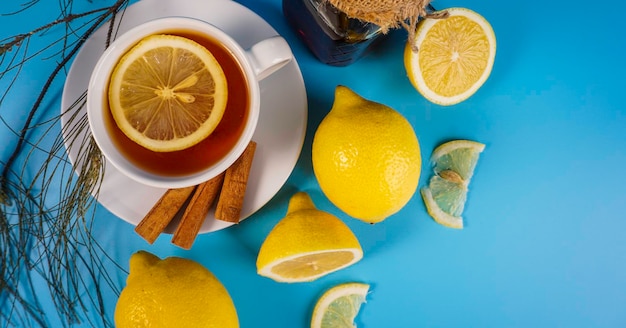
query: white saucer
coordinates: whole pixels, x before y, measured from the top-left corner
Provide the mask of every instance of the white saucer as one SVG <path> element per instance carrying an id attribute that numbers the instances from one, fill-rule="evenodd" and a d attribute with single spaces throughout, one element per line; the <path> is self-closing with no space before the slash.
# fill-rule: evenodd
<path id="1" fill-rule="evenodd" d="M 261 112 L 257 128 L 252 139 L 258 143 L 242 210 L 242 219 L 247 218 L 263 206 L 278 192 L 294 169 L 304 141 L 307 119 L 307 102 L 303 79 L 295 58 L 286 66 L 261 82 Z M 278 34 L 267 22 L 246 7 L 229 0 L 198 1 L 194 0 L 141 0 L 127 8 L 121 17 L 118 35 L 139 24 L 153 19 L 168 16 L 187 16 L 207 21 L 230 33 L 246 49 L 259 41 Z M 152 187 L 138 183 L 123 175 L 107 162 L 103 183 L 99 191 L 93 193 L 100 204 L 117 216 L 136 226 L 166 190 Z M 104 50 L 108 23 L 95 32 L 84 44 L 73 63 L 64 86 L 61 111 L 65 111 L 77 101 L 86 90 L 93 67 Z M 63 136 L 70 159 L 78 172 L 76 163 L 79 158 L 79 145 L 70 147 L 72 137 L 69 133 L 75 125 L 86 122 L 85 106 L 78 106 L 62 116 Z M 216 220 L 212 211 L 200 229 L 200 234 L 227 228 L 231 223 Z M 84 120 L 72 119 L 73 115 L 84 116 Z M 88 131 L 84 131 L 78 140 L 83 140 Z M 169 227 L 165 232 L 172 233 L 174 228 Z"/>

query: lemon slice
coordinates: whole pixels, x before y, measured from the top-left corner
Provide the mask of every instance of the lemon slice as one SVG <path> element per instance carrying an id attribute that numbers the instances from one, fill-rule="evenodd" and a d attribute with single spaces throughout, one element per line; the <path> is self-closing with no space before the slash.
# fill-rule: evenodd
<path id="1" fill-rule="evenodd" d="M 187 38 L 170 35 L 154 35 L 145 38 L 127 52 L 118 62 L 112 74 L 109 86 L 109 104 L 114 120 L 123 133 L 141 146 L 156 152 L 166 152 L 180 150 L 193 146 L 204 139 L 214 131 L 223 116 L 227 101 L 227 82 L 223 70 L 212 54 L 201 45 Z"/>
<path id="2" fill-rule="evenodd" d="M 335 286 L 328 290 L 321 296 L 317 302 L 312 315 L 311 324 L 311 328 L 355 328 L 354 320 L 360 310 L 361 305 L 366 302 L 366 297 L 369 290 L 369 285 L 362 283 L 346 283 Z"/>
<path id="3" fill-rule="evenodd" d="M 309 196 L 303 192 L 299 192 L 292 197 L 289 203 L 287 214 L 270 232 L 261 246 L 257 259 L 257 271 L 259 275 L 267 277 L 279 282 L 300 282 L 311 281 L 356 263 L 363 257 L 362 249 L 356 237 L 345 223 L 338 218 L 328 213 L 316 209 Z"/>
<path id="4" fill-rule="evenodd" d="M 408 76 L 412 84 L 425 98 L 434 103 L 442 105 L 453 105 L 465 100 L 475 93 L 484 83 L 490 75 L 495 58 L 496 50 L 496 40 L 494 32 L 488 21 L 477 13 L 465 8 L 451 8 L 446 10 L 449 16 L 443 19 L 428 18 L 421 21 L 417 27 L 415 44 L 419 50 L 414 52 L 411 46 L 413 42 L 408 42 L 404 55 L 404 61 Z"/>
<path id="5" fill-rule="evenodd" d="M 485 148 L 484 144 L 468 140 L 456 140 L 442 144 L 435 149 L 431 157 L 431 161 L 435 175 L 430 180 L 428 185 L 420 190 L 429 215 L 438 223 L 448 227 L 460 229 L 464 227 L 462 216 L 467 197 L 468 187 L 480 154 Z"/>

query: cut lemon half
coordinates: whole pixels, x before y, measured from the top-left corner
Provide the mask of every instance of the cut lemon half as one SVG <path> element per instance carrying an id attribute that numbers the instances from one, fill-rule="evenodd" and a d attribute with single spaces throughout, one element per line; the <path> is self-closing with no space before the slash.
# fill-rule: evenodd
<path id="1" fill-rule="evenodd" d="M 311 328 L 355 328 L 354 320 L 358 314 L 362 304 L 366 302 L 366 298 L 370 285 L 362 283 L 345 283 L 333 287 L 325 292 L 318 300 L 313 311 L 311 322 Z"/>
<path id="2" fill-rule="evenodd" d="M 267 277 L 279 282 L 300 282 L 311 281 L 349 266 L 359 261 L 363 256 L 362 249 L 356 237 L 345 223 L 333 215 L 316 209 L 309 196 L 303 192 L 299 192 L 292 197 L 289 204 L 287 214 L 270 232 L 261 246 L 257 259 L 257 271 L 259 275 Z"/>
<path id="3" fill-rule="evenodd" d="M 116 124 L 126 136 L 145 148 L 158 152 L 166 152 L 180 150 L 193 146 L 204 139 L 214 131 L 223 116 L 227 101 L 227 82 L 223 70 L 213 55 L 206 48 L 192 40 L 183 37 L 171 35 L 154 35 L 145 38 L 127 52 L 118 62 L 111 76 L 109 87 L 109 106 Z"/>
<path id="4" fill-rule="evenodd" d="M 490 75 L 495 58 L 496 50 L 496 39 L 493 29 L 486 19 L 474 11 L 464 8 L 451 8 L 446 10 L 449 17 L 440 19 L 432 18 L 427 18 L 421 21 L 417 26 L 415 43 L 408 41 L 404 55 L 404 61 L 408 76 L 412 84 L 425 98 L 434 103 L 442 105 L 453 105 L 465 100 L 475 93 L 484 83 Z M 414 51 L 412 46 L 416 46 L 420 50 Z"/>
<path id="5" fill-rule="evenodd" d="M 428 186 L 421 189 L 421 194 L 429 214 L 436 222 L 448 227 L 460 229 L 464 227 L 462 216 L 467 197 L 468 187 L 480 154 L 485 148 L 484 144 L 468 140 L 456 140 L 442 144 L 435 149 L 431 157 L 431 161 L 435 175 L 430 180 Z"/>

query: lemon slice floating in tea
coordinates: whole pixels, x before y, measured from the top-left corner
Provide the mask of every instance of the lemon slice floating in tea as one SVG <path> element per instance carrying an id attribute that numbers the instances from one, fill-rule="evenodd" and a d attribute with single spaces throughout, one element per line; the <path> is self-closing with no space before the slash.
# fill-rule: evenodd
<path id="1" fill-rule="evenodd" d="M 414 86 L 425 98 L 434 103 L 442 105 L 453 105 L 465 100 L 475 93 L 484 83 L 489 76 L 495 59 L 496 47 L 496 40 L 494 32 L 488 21 L 476 12 L 463 8 L 451 8 L 446 10 L 449 16 L 443 19 L 427 18 L 423 20 L 418 24 L 415 43 L 408 42 L 405 51 L 404 58 L 405 66 L 409 79 Z M 419 51 L 413 51 L 412 45 L 416 45 Z"/>
<path id="2" fill-rule="evenodd" d="M 474 141 L 464 140 L 454 140 L 438 146 L 431 157 L 431 161 L 435 175 L 430 180 L 428 185 L 420 190 L 429 215 L 438 223 L 448 227 L 462 229 L 463 225 L 462 215 L 467 197 L 468 187 L 480 154 L 484 149 L 485 145 Z"/>
<path id="3" fill-rule="evenodd" d="M 369 288 L 369 284 L 359 283 L 345 283 L 333 287 L 324 293 L 319 299 L 316 304 L 312 315 L 311 324 L 311 328 L 355 328 L 354 320 L 358 314 L 361 306 L 365 301 Z"/>
<path id="4" fill-rule="evenodd" d="M 109 104 L 114 120 L 123 133 L 141 146 L 156 152 L 166 152 L 186 149 L 200 142 L 213 132 L 223 116 L 227 101 L 227 81 L 221 66 L 208 50 L 194 41 L 183 37 L 171 35 L 154 35 L 145 38 L 127 52 L 118 62 L 112 74 L 109 86 Z"/>

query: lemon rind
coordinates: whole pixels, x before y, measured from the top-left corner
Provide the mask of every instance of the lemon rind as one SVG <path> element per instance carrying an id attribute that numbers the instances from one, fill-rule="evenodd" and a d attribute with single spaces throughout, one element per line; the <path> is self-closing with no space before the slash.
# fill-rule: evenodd
<path id="1" fill-rule="evenodd" d="M 464 8 L 457 7 L 446 9 L 449 17 L 456 16 L 464 16 L 478 24 L 483 30 L 490 44 L 490 50 L 486 67 L 480 78 L 466 91 L 460 94 L 452 96 L 443 96 L 436 93 L 428 87 L 423 79 L 423 75 L 419 66 L 419 52 L 413 52 L 411 43 L 407 43 L 405 50 L 405 64 L 407 68 L 413 74 L 408 74 L 410 81 L 414 86 L 425 98 L 434 103 L 445 106 L 455 105 L 471 97 L 486 81 L 490 75 L 495 61 L 496 49 L 496 39 L 494 31 L 489 22 L 481 15 L 471 10 Z M 424 19 L 418 25 L 416 33 L 416 44 L 418 48 L 422 43 L 427 33 L 433 25 L 437 23 L 439 19 Z"/>
<path id="2" fill-rule="evenodd" d="M 301 253 L 280 258 L 270 262 L 257 270 L 258 274 L 265 277 L 270 278 L 278 282 L 294 283 L 295 282 L 307 282 L 315 280 L 321 277 L 348 267 L 360 261 L 363 257 L 363 253 L 361 249 L 355 248 L 342 248 L 336 249 L 306 252 Z M 335 252 L 350 252 L 355 256 L 351 261 L 340 266 L 316 275 L 299 278 L 289 278 L 275 274 L 272 270 L 272 268 L 279 264 L 302 257 L 312 255 L 327 253 L 332 253 Z"/>
<path id="3" fill-rule="evenodd" d="M 321 328 L 322 320 L 326 310 L 330 304 L 340 297 L 351 295 L 359 295 L 364 297 L 365 299 L 369 291 L 370 286 L 369 284 L 353 282 L 354 283 L 346 283 L 335 286 L 326 291 L 318 300 L 314 308 L 311 321 L 311 328 Z"/>
<path id="4" fill-rule="evenodd" d="M 447 227 L 452 228 L 459 229 L 463 229 L 464 225 L 462 217 L 453 216 L 443 211 L 437 204 L 433 198 L 430 189 L 427 187 L 425 187 L 420 190 L 422 197 L 427 209 L 428 214 L 438 223 Z"/>

